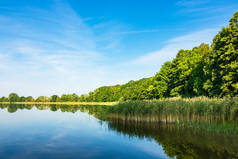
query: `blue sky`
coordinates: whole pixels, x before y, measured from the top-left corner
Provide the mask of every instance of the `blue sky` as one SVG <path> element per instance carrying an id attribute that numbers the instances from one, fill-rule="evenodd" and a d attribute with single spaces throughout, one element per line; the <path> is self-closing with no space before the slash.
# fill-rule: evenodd
<path id="1" fill-rule="evenodd" d="M 11 92 L 16 92 L 21 95 L 33 95 L 33 96 L 70 93 L 74 92 L 78 94 L 86 93 L 104 85 L 122 84 L 130 80 L 136 80 L 141 78 L 153 76 L 158 71 L 164 62 L 173 59 L 179 49 L 190 49 L 198 45 L 203 42 L 207 43 L 211 43 L 213 38 L 222 27 L 227 25 L 230 18 L 238 8 L 238 4 L 237 0 L 161 0 L 152 0 L 148 1 L 144 0 L 97 0 L 93 1 L 75 0 L 0 0 L 0 72 L 1 76 L 0 81 L 0 96 L 6 96 Z"/>

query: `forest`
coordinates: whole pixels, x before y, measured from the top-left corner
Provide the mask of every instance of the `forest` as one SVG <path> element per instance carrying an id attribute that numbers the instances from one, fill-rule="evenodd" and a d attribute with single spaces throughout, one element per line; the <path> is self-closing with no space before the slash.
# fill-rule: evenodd
<path id="1" fill-rule="evenodd" d="M 79 96 L 75 93 L 71 94 L 64 94 L 60 96 L 56 95 L 52 95 L 51 97 L 41 96 L 35 99 L 29 95 L 29 97 L 19 96 L 15 93 L 11 93 L 8 97 L 1 97 L 0 102 L 65 102 L 69 101 L 74 102 L 105 102 L 120 101 L 141 100 L 160 99 L 172 97 L 186 97 L 188 98 L 201 96 L 221 98 L 224 97 L 236 97 L 238 94 L 238 12 L 236 12 L 229 22 L 228 26 L 222 28 L 218 34 L 214 38 L 210 46 L 203 43 L 199 46 L 195 47 L 191 50 L 185 50 L 181 49 L 173 60 L 165 62 L 157 73 L 153 77 L 145 78 L 135 81 L 132 80 L 125 84 L 112 86 L 104 86 L 86 94 Z"/>

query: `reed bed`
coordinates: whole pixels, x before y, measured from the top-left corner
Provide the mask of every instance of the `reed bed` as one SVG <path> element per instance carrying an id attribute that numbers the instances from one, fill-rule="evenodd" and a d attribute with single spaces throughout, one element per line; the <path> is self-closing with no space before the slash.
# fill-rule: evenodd
<path id="1" fill-rule="evenodd" d="M 198 98 L 170 98 L 161 100 L 139 101 L 131 101 L 119 103 L 118 105 L 108 108 L 108 113 L 111 116 L 116 116 L 125 118 L 127 120 L 133 117 L 137 117 L 140 121 L 144 116 L 145 119 L 152 118 L 157 118 L 158 121 L 166 122 L 173 122 L 196 121 L 205 121 L 209 123 L 216 121 L 237 121 L 238 117 L 238 98 L 212 98 L 200 97 Z"/>
<path id="2" fill-rule="evenodd" d="M 89 103 L 81 102 L 80 104 L 77 102 L 33 102 L 28 102 L 23 104 L 22 102 L 7 104 L 9 103 L 4 104 L 0 103 L 0 108 L 3 109 L 7 108 L 9 112 L 13 113 L 20 109 L 30 109 L 35 106 L 37 109 L 42 110 L 49 109 L 53 111 L 59 110 L 63 112 L 70 112 L 74 113 L 79 110 L 83 112 L 87 112 L 92 115 L 101 120 L 108 121 L 115 119 L 126 123 L 129 122 L 142 123 L 140 122 L 153 123 L 159 123 L 174 124 L 179 127 L 197 129 L 202 130 L 222 133 L 229 134 L 238 134 L 238 98 L 210 98 L 201 97 L 197 98 L 171 98 L 160 100 L 135 101 L 117 102 L 87 102 Z"/>

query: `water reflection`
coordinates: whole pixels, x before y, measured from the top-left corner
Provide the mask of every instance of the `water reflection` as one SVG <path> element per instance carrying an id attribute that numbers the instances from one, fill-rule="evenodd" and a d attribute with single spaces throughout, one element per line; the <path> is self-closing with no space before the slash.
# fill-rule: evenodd
<path id="1" fill-rule="evenodd" d="M 114 131 L 108 131 L 108 123 L 97 119 L 90 114 L 81 112 L 77 106 L 50 106 L 50 107 L 42 105 L 33 106 L 13 105 L 1 105 L 2 111 L 0 108 L 0 158 L 3 159 L 26 159 L 55 159 L 53 158 L 62 159 L 72 159 L 85 158 L 90 159 L 121 158 L 126 159 L 137 158 L 142 159 L 153 158 L 151 159 L 160 158 L 168 158 L 164 152 L 161 146 L 157 145 L 155 141 L 150 141 L 146 139 L 130 138 L 125 136 L 119 135 Z"/>
<path id="2" fill-rule="evenodd" d="M 52 105 L 48 106 L 44 105 L 0 105 L 0 108 L 9 110 L 7 112 L 13 113 L 20 109 L 27 109 L 31 110 L 34 106 L 39 110 L 49 110 L 59 113 L 57 110 L 64 112 L 70 112 L 75 113 L 79 111 L 88 113 L 100 120 L 101 125 L 104 125 L 107 129 L 101 134 L 105 140 L 94 142 L 96 139 L 91 135 L 99 129 L 98 124 L 85 122 L 83 124 L 93 125 L 93 128 L 84 127 L 84 129 L 80 129 L 80 133 L 85 132 L 84 135 L 78 135 L 79 130 L 74 132 L 75 134 L 66 140 L 54 140 L 59 142 L 48 143 L 48 148 L 51 148 L 59 144 L 65 146 L 54 150 L 57 151 L 62 151 L 68 153 L 64 148 L 75 148 L 75 146 L 81 147 L 81 153 L 90 153 L 82 145 L 89 145 L 94 147 L 92 152 L 100 154 L 106 151 L 102 148 L 110 149 L 110 155 L 108 156 L 103 155 L 83 157 L 84 158 L 102 157 L 103 158 L 118 156 L 122 158 L 136 157 L 137 158 L 165 158 L 167 157 L 180 159 L 187 158 L 209 158 L 213 159 L 222 158 L 238 158 L 238 135 L 232 135 L 218 134 L 214 132 L 210 132 L 200 131 L 189 128 L 175 126 L 170 124 L 168 125 L 150 122 L 123 120 L 116 118 L 108 118 L 103 114 L 105 107 L 101 106 L 80 106 L 58 105 Z M 150 147 L 155 142 L 163 147 L 163 151 L 159 150 L 159 147 L 154 148 L 161 154 L 156 156 L 151 155 L 149 156 L 139 152 L 129 147 L 125 147 L 132 143 L 127 141 L 123 144 L 120 143 L 125 139 L 136 139 L 136 145 L 138 145 L 142 142 L 145 138 L 147 143 L 152 143 L 149 145 L 144 142 L 142 144 L 145 150 L 147 145 L 151 151 L 154 147 Z M 55 121 L 53 127 L 56 129 L 62 128 L 56 133 L 51 132 L 55 139 L 64 138 L 64 133 L 68 134 L 63 129 L 62 125 L 55 125 Z M 34 137 L 33 142 L 40 142 L 44 136 L 39 135 L 38 138 Z M 111 137 L 116 134 L 114 133 L 125 136 L 121 138 Z M 77 135 L 82 142 L 76 144 L 73 141 L 77 140 Z M 115 138 L 116 138 L 118 146 L 113 148 L 113 142 L 115 145 Z M 75 125 L 72 120 L 67 122 L 67 124 Z M 75 153 L 80 150 L 75 150 L 70 153 Z M 127 149 L 127 153 L 125 153 L 125 148 Z M 83 138 L 87 138 L 87 140 L 83 140 Z M 75 158 L 78 155 L 74 154 Z M 72 143 L 76 145 L 69 145 Z M 122 149 L 124 153 L 121 154 Z M 79 119 L 82 116 L 78 116 Z M 33 124 L 39 124 L 38 122 Z M 89 140 L 91 144 L 88 143 Z"/>
<path id="3" fill-rule="evenodd" d="M 162 145 L 165 152 L 169 157 L 176 157 L 177 159 L 192 158 L 202 158 L 200 159 L 209 158 L 213 159 L 222 158 L 238 158 L 238 140 L 237 136 L 230 136 L 220 135 L 215 133 L 200 131 L 195 131 L 191 129 L 181 128 L 177 127 L 174 125 L 159 124 L 151 123 L 139 122 L 118 120 L 116 119 L 111 119 L 109 123 L 109 128 L 122 134 L 127 135 L 132 137 L 135 136 L 141 138 L 151 138 L 155 140 L 159 145 Z"/>

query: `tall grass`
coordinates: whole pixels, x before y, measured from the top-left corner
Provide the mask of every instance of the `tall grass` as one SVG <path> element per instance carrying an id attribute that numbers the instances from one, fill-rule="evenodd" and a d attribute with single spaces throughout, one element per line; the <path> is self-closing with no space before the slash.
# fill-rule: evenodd
<path id="1" fill-rule="evenodd" d="M 219 121 L 236 121 L 238 118 L 238 98 L 210 98 L 200 97 L 198 98 L 189 98 L 185 99 L 181 98 L 175 98 L 159 100 L 143 101 L 132 101 L 120 103 L 113 107 L 108 107 L 108 113 L 112 116 L 127 117 L 129 120 L 132 116 L 142 120 L 143 117 L 147 118 L 157 118 L 157 120 L 164 122 L 202 121 L 210 122 Z"/>
<path id="2" fill-rule="evenodd" d="M 121 102 L 114 105 L 109 105 L 116 103 L 111 103 L 105 107 L 105 103 L 101 105 L 98 103 L 93 103 L 96 105 L 78 105 L 69 103 L 53 104 L 48 105 L 45 103 L 32 104 L 32 105 L 14 104 L 7 105 L 5 104 L 0 104 L 1 109 L 7 108 L 9 112 L 14 112 L 18 109 L 31 109 L 35 105 L 36 108 L 42 110 L 50 108 L 50 110 L 55 111 L 59 110 L 63 112 L 75 112 L 79 110 L 83 112 L 87 112 L 92 115 L 99 119 L 107 121 L 113 119 L 117 119 L 126 122 L 130 121 L 137 122 L 152 122 L 173 123 L 181 127 L 186 127 L 204 130 L 209 131 L 213 131 L 220 132 L 228 134 L 238 134 L 238 98 L 212 98 L 201 97 L 197 98 L 171 98 L 160 100 L 134 101 Z"/>

